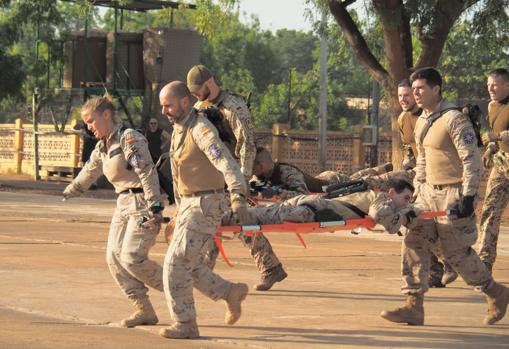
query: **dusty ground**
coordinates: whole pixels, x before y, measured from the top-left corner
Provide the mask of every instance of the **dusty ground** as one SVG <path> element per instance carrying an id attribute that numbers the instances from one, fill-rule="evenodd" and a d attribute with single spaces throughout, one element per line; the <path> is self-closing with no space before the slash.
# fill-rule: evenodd
<path id="1" fill-rule="evenodd" d="M 355 237 L 345 232 L 306 236 L 309 249 L 303 249 L 292 235 L 272 233 L 269 237 L 289 274 L 288 279 L 266 292 L 251 291 L 245 303 L 241 320 L 231 328 L 223 324 L 224 304 L 220 301 L 215 303 L 195 292 L 202 339 L 190 341 L 172 341 L 159 337 L 157 330 L 171 321 L 163 295 L 151 290 L 152 298 L 160 319 L 160 325 L 131 329 L 118 328 L 115 324 L 132 310 L 109 274 L 104 255 L 109 220 L 114 206 L 113 199 L 79 198 L 62 203 L 58 196 L 37 194 L 30 190 L 21 191 L 4 186 L 0 196 L 0 348 L 194 348 L 396 348 L 509 348 L 509 316 L 493 327 L 482 326 L 482 319 L 486 310 L 483 297 L 459 280 L 446 288 L 430 290 L 426 298 L 426 325 L 417 327 L 389 323 L 379 317 L 380 310 L 393 308 L 401 303 L 399 269 L 400 237 L 367 232 Z M 247 250 L 237 240 L 225 241 L 225 247 L 236 268 L 230 269 L 220 260 L 216 270 L 225 278 L 254 285 L 259 277 Z M 509 229 L 504 227 L 494 274 L 497 279 L 509 286 Z M 166 247 L 161 237 L 151 253 L 155 260 L 162 262 Z M 55 184 L 54 193 L 62 188 Z"/>

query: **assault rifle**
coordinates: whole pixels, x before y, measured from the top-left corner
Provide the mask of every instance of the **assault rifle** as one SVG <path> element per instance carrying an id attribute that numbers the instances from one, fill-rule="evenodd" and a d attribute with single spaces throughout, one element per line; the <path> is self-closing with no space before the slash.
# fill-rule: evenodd
<path id="1" fill-rule="evenodd" d="M 358 192 L 368 191 L 369 187 L 368 185 L 364 180 L 360 179 L 361 180 L 356 180 L 330 185 L 325 188 L 326 193 L 324 197 L 327 199 L 330 199 L 352 194 Z"/>

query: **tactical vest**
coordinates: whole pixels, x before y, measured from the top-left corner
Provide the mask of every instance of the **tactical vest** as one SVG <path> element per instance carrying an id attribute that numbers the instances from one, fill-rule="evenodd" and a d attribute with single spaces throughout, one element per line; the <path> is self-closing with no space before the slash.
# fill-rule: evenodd
<path id="1" fill-rule="evenodd" d="M 504 101 L 498 102 L 490 102 L 488 109 L 489 110 L 488 117 L 488 122 L 494 133 L 499 133 L 502 131 L 509 130 L 509 103 L 507 103 L 507 97 L 504 104 Z M 502 142 L 498 142 L 498 145 L 501 150 L 509 154 L 509 145 Z"/>
<path id="2" fill-rule="evenodd" d="M 116 133 L 110 138 L 110 143 L 108 149 L 106 149 L 105 140 L 101 140 L 98 145 L 100 147 L 101 151 L 103 174 L 114 187 L 117 194 L 127 189 L 134 188 L 141 188 L 141 182 L 138 175 L 133 171 L 131 166 L 128 163 L 120 144 L 120 139 L 123 135 L 124 129 L 120 129 L 114 132 Z"/>
<path id="3" fill-rule="evenodd" d="M 400 114 L 398 118 L 398 122 L 400 130 L 400 135 L 402 143 L 405 144 L 411 145 L 414 156 L 417 157 L 417 152 L 415 140 L 414 133 L 415 126 L 419 115 L 416 115 L 409 111 L 405 111 Z"/>
<path id="4" fill-rule="evenodd" d="M 321 187 L 328 185 L 328 181 L 316 178 L 308 174 L 294 166 L 289 164 L 277 162 L 274 165 L 274 169 L 272 175 L 269 179 L 273 185 L 279 185 L 284 186 L 288 183 L 283 183 L 281 179 L 281 172 L 280 165 L 288 166 L 294 168 L 303 174 L 305 183 L 309 191 L 315 193 L 323 191 Z"/>
<path id="5" fill-rule="evenodd" d="M 455 147 L 448 132 L 447 122 L 447 116 L 451 113 L 455 113 L 457 117 L 466 117 L 458 111 L 450 110 L 435 121 L 428 131 L 422 142 L 424 147 L 426 163 L 426 180 L 429 184 L 436 185 L 454 184 L 462 182 L 463 170 L 463 165 Z M 427 123 L 426 118 L 419 118 L 415 131 L 416 137 L 420 136 Z"/>
<path id="6" fill-rule="evenodd" d="M 224 177 L 222 173 L 216 169 L 195 142 L 193 138 L 192 131 L 196 124 L 197 115 L 194 115 L 187 129 L 182 137 L 186 137 L 180 146 L 173 154 L 177 179 L 179 195 L 184 196 L 188 196 L 201 191 L 224 189 L 225 184 Z"/>

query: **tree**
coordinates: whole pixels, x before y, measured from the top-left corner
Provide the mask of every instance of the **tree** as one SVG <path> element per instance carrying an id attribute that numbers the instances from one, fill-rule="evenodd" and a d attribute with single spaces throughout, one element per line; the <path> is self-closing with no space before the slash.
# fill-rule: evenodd
<path id="1" fill-rule="evenodd" d="M 507 16 L 500 8 L 505 8 L 509 2 L 505 0 L 396 0 L 373 0 L 369 2 L 371 6 L 370 10 L 374 13 L 383 30 L 384 54 L 381 58 L 376 56 L 364 38 L 362 31 L 347 8 L 357 0 L 326 0 L 325 4 L 344 34 L 345 40 L 349 43 L 360 63 L 365 67 L 372 78 L 379 82 L 391 99 L 393 109 L 398 111 L 396 90 L 397 82 L 406 77 L 415 69 L 427 66 L 437 66 L 445 44 L 451 29 L 460 16 L 475 4 L 480 4 L 470 11 L 470 16 L 490 18 L 489 24 L 494 19 Z M 396 111 L 392 120 L 393 161 L 396 165 L 401 162 L 399 150 L 400 144 L 398 133 Z M 420 48 L 418 56 L 414 58 L 415 52 L 413 37 L 417 38 Z M 319 0 L 311 2 L 323 7 L 324 3 Z M 492 17 L 484 17 L 482 13 L 491 13 Z"/>

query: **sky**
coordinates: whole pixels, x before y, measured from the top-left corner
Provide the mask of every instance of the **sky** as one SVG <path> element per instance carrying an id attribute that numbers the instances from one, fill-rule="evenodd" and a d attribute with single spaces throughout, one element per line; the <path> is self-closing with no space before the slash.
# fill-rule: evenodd
<path id="1" fill-rule="evenodd" d="M 274 31 L 283 28 L 308 31 L 312 30 L 311 24 L 309 20 L 305 18 L 305 8 L 306 10 L 305 0 L 240 0 L 240 5 L 241 21 L 247 24 L 250 20 L 250 15 L 254 14 L 258 16 L 260 23 L 262 29 L 272 30 Z M 242 13 L 246 12 L 246 16 Z"/>

